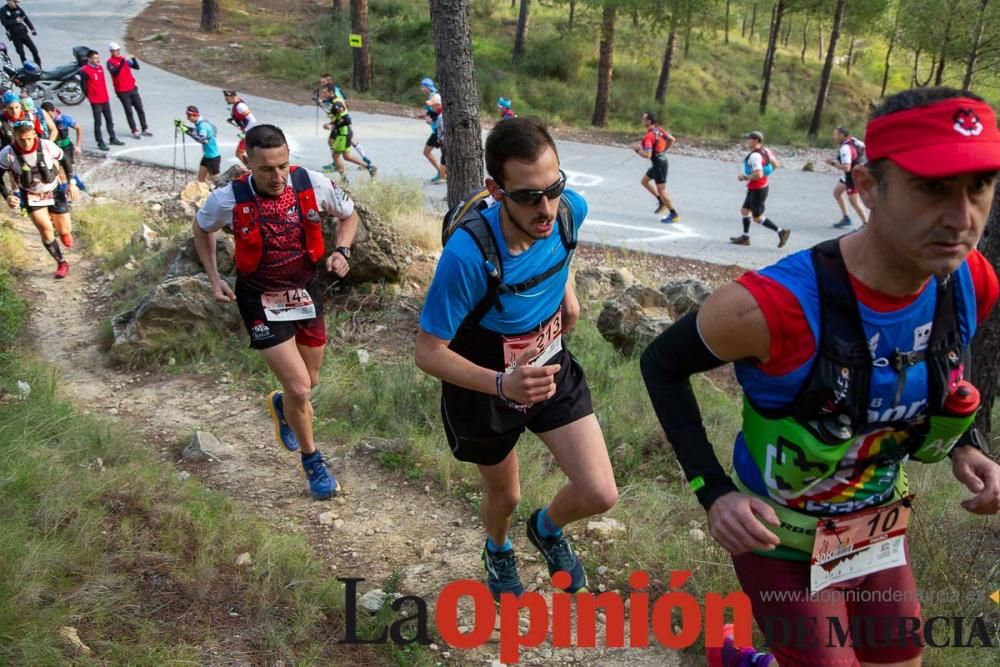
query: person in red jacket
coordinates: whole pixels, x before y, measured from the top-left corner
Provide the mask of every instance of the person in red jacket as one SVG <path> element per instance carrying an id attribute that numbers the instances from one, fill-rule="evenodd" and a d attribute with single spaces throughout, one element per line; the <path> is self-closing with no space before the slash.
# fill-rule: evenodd
<path id="1" fill-rule="evenodd" d="M 106 62 L 107 71 L 111 74 L 114 90 L 122 105 L 133 137 L 138 140 L 142 136 L 153 136 L 148 127 L 142 102 L 132 70 L 141 69 L 136 57 L 126 58 L 121 55 L 121 46 L 114 41 L 109 44 L 110 57 Z M 133 107 L 138 117 L 141 130 L 137 128 L 133 114 Z"/>
<path id="2" fill-rule="evenodd" d="M 87 63 L 81 68 L 87 96 L 92 108 L 94 123 L 94 133 L 98 148 L 103 151 L 109 150 L 108 145 L 104 143 L 103 139 L 101 118 L 103 117 L 106 122 L 111 145 L 125 145 L 115 135 L 113 121 L 109 104 L 109 96 L 99 52 L 91 49 L 87 54 Z"/>

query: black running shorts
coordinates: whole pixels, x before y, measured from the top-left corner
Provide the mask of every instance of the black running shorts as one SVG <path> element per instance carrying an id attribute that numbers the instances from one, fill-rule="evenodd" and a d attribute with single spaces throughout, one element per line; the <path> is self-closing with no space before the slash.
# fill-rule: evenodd
<path id="1" fill-rule="evenodd" d="M 769 186 L 764 188 L 753 190 L 748 190 L 742 208 L 750 210 L 753 217 L 756 218 L 762 216 L 765 210 L 765 202 L 768 194 Z"/>
<path id="2" fill-rule="evenodd" d="M 853 177 L 852 172 L 846 172 L 844 176 L 840 181 L 845 185 L 846 191 L 849 195 L 854 195 L 857 191 Z"/>
<path id="3" fill-rule="evenodd" d="M 555 395 L 543 403 L 533 405 L 524 413 L 508 407 L 495 396 L 445 384 L 442 395 L 441 407 L 444 426 L 449 445 L 456 460 L 483 465 L 495 465 L 503 461 L 514 447 L 525 428 L 536 433 L 544 433 L 569 424 L 593 413 L 591 396 L 582 367 L 567 350 L 563 350 L 556 358 L 562 367 L 555 377 L 557 387 Z"/>
<path id="4" fill-rule="evenodd" d="M 425 145 L 434 148 L 441 148 L 441 143 L 437 132 L 432 132 L 426 141 Z"/>
<path id="5" fill-rule="evenodd" d="M 21 208 L 26 210 L 30 213 L 39 210 L 47 210 L 51 213 L 56 214 L 66 214 L 70 213 L 71 208 L 64 188 L 57 188 L 53 193 L 53 198 L 54 204 L 45 206 L 33 206 L 28 204 L 26 192 L 23 189 L 18 192 L 21 202 Z"/>
<path id="6" fill-rule="evenodd" d="M 646 176 L 651 179 L 657 184 L 661 184 L 666 183 L 668 174 L 668 162 L 666 158 L 659 160 L 652 160 L 652 165 L 646 172 Z"/>
<path id="7" fill-rule="evenodd" d="M 221 156 L 217 156 L 212 158 L 203 157 L 200 162 L 200 166 L 205 166 L 209 174 L 214 176 L 220 174 L 221 160 Z"/>
<path id="8" fill-rule="evenodd" d="M 322 296 L 317 279 L 310 282 L 305 288 L 314 301 L 316 316 L 310 319 L 284 322 L 280 321 L 268 321 L 261 300 L 261 290 L 248 286 L 237 278 L 235 290 L 237 304 L 242 319 L 250 338 L 250 347 L 254 349 L 266 349 L 280 344 L 294 337 L 297 344 L 309 347 L 322 347 L 326 341 L 326 332 Z"/>

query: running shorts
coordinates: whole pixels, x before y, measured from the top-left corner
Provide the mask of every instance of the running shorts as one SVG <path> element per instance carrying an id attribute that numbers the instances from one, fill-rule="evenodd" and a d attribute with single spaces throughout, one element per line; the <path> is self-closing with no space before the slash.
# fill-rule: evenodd
<path id="1" fill-rule="evenodd" d="M 250 337 L 250 347 L 254 349 L 266 349 L 280 344 L 294 337 L 297 344 L 309 347 L 322 347 L 326 342 L 326 331 L 322 296 L 317 279 L 313 279 L 305 288 L 311 297 L 315 306 L 316 316 L 310 319 L 284 322 L 280 321 L 268 321 L 261 300 L 261 290 L 248 286 L 237 278 L 235 290 L 237 305 L 244 324 Z"/>
<path id="2" fill-rule="evenodd" d="M 203 157 L 200 162 L 200 166 L 206 167 L 208 174 L 214 176 L 220 174 L 221 160 L 221 156 L 217 156 L 212 158 Z"/>
<path id="3" fill-rule="evenodd" d="M 852 172 L 846 172 L 844 176 L 840 181 L 845 185 L 847 194 L 852 195 L 857 193 L 856 185 L 855 185 L 853 177 Z"/>
<path id="4" fill-rule="evenodd" d="M 64 188 L 57 188 L 53 193 L 53 197 L 54 205 L 37 206 L 29 205 L 27 199 L 27 194 L 23 189 L 18 191 L 21 203 L 21 208 L 25 210 L 29 213 L 40 210 L 47 210 L 51 213 L 58 214 L 68 214 L 71 208 Z"/>
<path id="5" fill-rule="evenodd" d="M 342 154 L 347 152 L 350 150 L 353 133 L 349 128 L 347 132 L 348 133 L 331 135 L 329 141 L 329 145 L 332 151 L 337 154 Z"/>
<path id="6" fill-rule="evenodd" d="M 654 159 L 651 166 L 646 172 L 646 176 L 651 179 L 657 184 L 662 184 L 666 183 L 668 174 L 668 162 L 666 158 Z"/>
<path id="7" fill-rule="evenodd" d="M 765 202 L 768 194 L 769 186 L 754 190 L 748 190 L 745 199 L 741 208 L 750 210 L 753 217 L 756 218 L 762 216 L 765 210 Z"/>
<path id="8" fill-rule="evenodd" d="M 434 148 L 441 148 L 441 143 L 439 138 L 437 132 L 432 132 L 427 140 L 425 145 Z"/>
<path id="9" fill-rule="evenodd" d="M 496 396 L 445 384 L 442 393 L 441 410 L 448 443 L 456 460 L 483 465 L 494 465 L 502 462 L 514 447 L 525 428 L 535 433 L 544 433 L 576 421 L 593 413 L 591 396 L 582 367 L 565 348 L 548 363 L 561 363 L 560 371 L 555 375 L 556 393 L 548 400 L 531 406 L 524 412 L 508 407 Z"/>
<path id="10" fill-rule="evenodd" d="M 809 562 L 770 558 L 748 553 L 733 557 L 734 566 L 743 591 L 750 597 L 754 617 L 771 651 L 780 665 L 855 667 L 860 662 L 893 663 L 911 660 L 923 653 L 918 641 L 901 633 L 901 627 L 912 630 L 921 612 L 907 544 L 907 564 L 835 584 L 812 597 L 808 593 L 810 585 Z M 841 643 L 837 635 L 849 630 L 852 617 L 861 632 L 855 644 L 850 637 Z"/>

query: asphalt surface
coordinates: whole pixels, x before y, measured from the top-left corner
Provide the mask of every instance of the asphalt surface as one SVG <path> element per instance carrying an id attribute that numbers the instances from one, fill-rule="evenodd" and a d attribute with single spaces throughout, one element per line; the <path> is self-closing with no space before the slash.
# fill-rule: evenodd
<path id="1" fill-rule="evenodd" d="M 562 165 L 573 187 L 587 198 L 591 211 L 581 231 L 581 240 L 712 262 L 759 268 L 785 255 L 841 233 L 830 226 L 839 216 L 831 195 L 835 176 L 782 169 L 772 176 L 766 213 L 779 225 L 793 230 L 787 246 L 778 250 L 776 233 L 755 225 L 751 231 L 752 246 L 734 246 L 727 239 L 741 232 L 740 209 L 746 186 L 736 180 L 739 163 L 671 155 L 668 186 L 682 221 L 665 225 L 652 212 L 657 202 L 638 184 L 649 163 L 625 148 L 562 141 L 558 144 Z M 229 111 L 219 89 L 200 84 L 144 63 L 136 75 L 153 138 L 131 139 L 121 106 L 111 91 L 111 103 L 117 133 L 126 145 L 110 152 L 108 159 L 123 158 L 196 170 L 201 148 L 189 140 L 175 145 L 173 119 L 182 118 L 186 105 L 193 104 L 218 127 L 224 168 L 234 163 L 235 129 L 225 123 Z M 107 0 L 97 3 L 74 0 L 24 0 L 22 6 L 39 30 L 36 39 L 45 69 L 72 62 L 71 47 L 84 44 L 101 52 L 102 60 L 108 58 L 108 41 L 122 42 L 126 56 L 132 46 L 124 42 L 125 23 L 149 3 L 141 0 Z M 429 131 L 422 119 L 351 112 L 357 136 L 384 178 L 408 177 L 426 182 L 434 172 L 421 153 Z M 314 169 L 330 161 L 324 131 L 317 126 L 316 109 L 307 98 L 296 104 L 253 96 L 243 96 L 259 121 L 280 125 L 288 137 L 294 162 Z M 85 100 L 80 106 L 63 108 L 84 125 L 86 149 L 95 149 L 90 106 Z M 426 184 L 427 205 L 444 211 L 445 187 Z M 418 85 L 414 82 L 414 111 L 419 111 L 422 102 Z M 349 164 L 349 177 L 353 180 L 369 178 Z M 637 121 L 636 139 L 643 130 Z"/>

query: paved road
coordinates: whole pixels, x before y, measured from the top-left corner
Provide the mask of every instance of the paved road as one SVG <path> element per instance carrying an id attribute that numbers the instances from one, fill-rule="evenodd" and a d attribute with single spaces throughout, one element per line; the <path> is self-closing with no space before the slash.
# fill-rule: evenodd
<path id="1" fill-rule="evenodd" d="M 776 222 L 794 230 L 787 247 L 778 251 L 774 232 L 754 226 L 751 247 L 732 246 L 727 238 L 740 230 L 739 208 L 745 192 L 743 184 L 736 181 L 739 164 L 684 156 L 671 156 L 669 185 L 683 222 L 664 226 L 652 212 L 655 202 L 638 183 L 649 162 L 622 148 L 560 141 L 560 158 L 573 186 L 588 198 L 591 214 L 582 231 L 582 239 L 640 250 L 719 263 L 760 267 L 793 250 L 807 247 L 836 234 L 830 225 L 838 213 L 830 196 L 834 176 L 781 169 L 773 179 L 767 211 Z M 174 164 L 173 119 L 182 117 L 185 105 L 194 104 L 219 127 L 224 160 L 234 164 L 235 130 L 224 122 L 229 112 L 220 91 L 145 64 L 136 76 L 155 138 L 131 139 L 119 103 L 111 96 L 116 126 L 127 145 L 111 152 L 109 158 L 126 157 L 164 165 Z M 24 7 L 40 31 L 37 40 L 46 68 L 71 61 L 70 47 L 81 44 L 97 48 L 106 59 L 108 41 L 123 41 L 125 22 L 149 3 L 144 0 L 104 0 L 100 4 L 73 0 L 49 0 L 45 3 L 25 2 Z M 420 152 L 429 130 L 421 119 L 354 113 L 358 137 L 385 177 L 429 178 L 433 172 Z M 252 96 L 244 96 L 259 120 L 280 125 L 289 137 L 295 162 L 315 168 L 330 161 L 323 132 L 317 131 L 315 107 Z M 90 108 L 86 102 L 66 110 L 83 123 L 87 137 L 84 146 L 94 149 Z M 426 185 L 428 204 L 444 210 L 445 187 Z M 199 146 L 186 142 L 186 165 L 194 168 L 200 158 Z M 368 178 L 364 173 L 350 171 L 352 179 Z M 183 164 L 183 150 L 177 148 L 177 164 Z M 414 108 L 421 102 L 415 83 Z"/>

